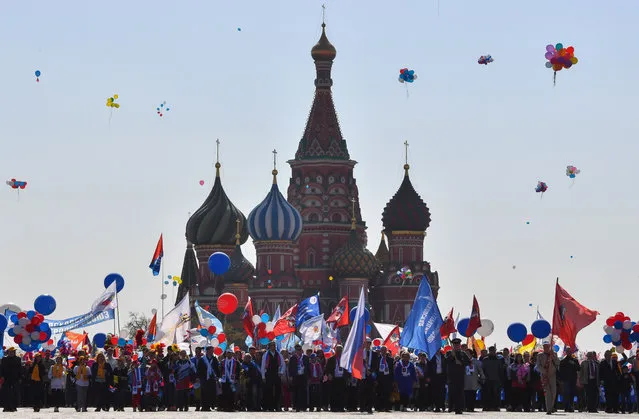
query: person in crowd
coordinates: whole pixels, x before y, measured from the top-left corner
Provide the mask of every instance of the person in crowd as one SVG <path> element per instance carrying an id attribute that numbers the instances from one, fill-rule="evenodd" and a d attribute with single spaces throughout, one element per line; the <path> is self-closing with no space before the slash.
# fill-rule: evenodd
<path id="1" fill-rule="evenodd" d="M 59 412 L 59 408 L 64 407 L 65 405 L 65 391 L 67 379 L 67 370 L 63 363 L 63 356 L 57 356 L 55 362 L 49 369 L 48 374 L 51 392 L 51 395 L 49 399 L 50 405 L 54 407 L 54 412 Z"/>
<path id="2" fill-rule="evenodd" d="M 514 361 L 508 368 L 510 369 L 511 385 L 511 411 L 516 412 L 522 412 L 528 406 L 525 406 L 526 399 L 525 399 L 527 384 L 528 386 L 530 372 L 529 364 L 525 363 L 522 354 L 518 353 L 514 356 Z"/>
<path id="3" fill-rule="evenodd" d="M 242 372 L 240 373 L 244 376 L 246 389 L 245 394 L 245 405 L 247 411 L 261 411 L 261 405 L 259 397 L 260 393 L 259 391 L 261 384 L 261 375 L 260 368 L 254 360 L 250 353 L 245 354 L 241 367 L 242 367 Z"/>
<path id="4" fill-rule="evenodd" d="M 375 383 L 377 375 L 377 371 L 379 364 L 379 354 L 372 349 L 372 341 L 369 336 L 366 340 L 364 352 L 364 363 L 365 373 L 360 386 L 360 409 L 362 412 L 373 413 L 373 408 L 375 400 Z"/>
<path id="5" fill-rule="evenodd" d="M 337 345 L 335 348 L 335 355 L 329 358 L 326 362 L 326 366 L 324 372 L 326 380 L 329 384 L 328 387 L 330 390 L 330 406 L 331 412 L 343 412 L 345 408 L 345 402 L 346 382 L 350 375 L 347 370 L 341 367 L 340 363 L 343 349 L 342 345 Z"/>
<path id="6" fill-rule="evenodd" d="M 464 381 L 466 373 L 466 367 L 470 365 L 470 359 L 466 353 L 461 348 L 461 339 L 455 338 L 451 340 L 452 348 L 446 355 L 445 359 L 448 383 L 449 405 L 449 411 L 453 411 L 457 414 L 462 414 L 464 409 Z"/>
<path id="7" fill-rule="evenodd" d="M 538 355 L 537 360 L 537 367 L 540 373 L 545 396 L 546 412 L 549 415 L 554 412 L 555 403 L 557 395 L 557 373 L 559 366 L 559 361 L 556 353 L 552 349 L 550 342 L 544 342 L 543 347 L 543 352 Z"/>
<path id="8" fill-rule="evenodd" d="M 162 382 L 162 376 L 157 360 L 152 360 L 149 365 L 145 375 L 145 390 L 144 388 L 145 411 L 157 411 L 160 401 L 159 395 Z"/>
<path id="9" fill-rule="evenodd" d="M 87 412 L 88 400 L 88 393 L 92 372 L 86 363 L 86 358 L 83 356 L 79 356 L 77 364 L 73 369 L 73 374 L 75 378 L 76 398 L 76 411 Z"/>
<path id="10" fill-rule="evenodd" d="M 386 346 L 381 346 L 379 354 L 379 358 L 376 366 L 377 396 L 376 410 L 382 412 L 389 412 L 391 409 L 391 392 L 393 391 L 394 375 L 394 360 L 391 355 Z"/>
<path id="11" fill-rule="evenodd" d="M 15 348 L 10 347 L 5 351 L 5 355 L 0 361 L 0 377 L 2 377 L 3 409 L 4 412 L 13 412 L 17 411 L 19 393 L 20 391 L 20 383 L 22 367 L 20 358 L 17 357 Z"/>
<path id="12" fill-rule="evenodd" d="M 29 376 L 31 386 L 30 389 L 30 393 L 32 400 L 34 412 L 39 412 L 44 403 L 44 378 L 48 373 L 42 359 L 42 354 L 38 352 L 34 356 L 33 364 L 30 367 L 28 376 Z"/>
<path id="13" fill-rule="evenodd" d="M 408 406 L 409 406 L 413 390 L 413 386 L 417 379 L 417 375 L 414 364 L 410 359 L 410 354 L 407 352 L 403 352 L 400 357 L 400 361 L 396 363 L 394 370 L 394 378 L 397 385 L 400 399 L 399 402 L 401 411 L 407 411 Z"/>
<path id="14" fill-rule="evenodd" d="M 280 411 L 280 402 L 282 383 L 281 377 L 285 374 L 286 364 L 283 356 L 277 351 L 275 342 L 273 341 L 268 343 L 268 350 L 262 355 L 261 370 L 263 385 L 263 406 L 265 411 Z"/>
<path id="15" fill-rule="evenodd" d="M 430 397 L 428 372 L 428 363 L 427 354 L 421 351 L 418 355 L 418 361 L 415 365 L 417 377 L 417 393 L 415 399 L 415 409 L 422 412 L 427 410 L 427 409 L 431 404 L 432 398 Z"/>
<path id="16" fill-rule="evenodd" d="M 309 360 L 309 410 L 313 412 L 314 408 L 318 413 L 321 409 L 322 391 L 322 378 L 324 374 L 323 368 L 316 353 L 311 353 Z"/>
<path id="17" fill-rule="evenodd" d="M 43 354 L 42 364 L 43 364 L 46 373 L 43 379 L 43 394 L 44 394 L 42 407 L 50 407 L 51 405 L 49 400 L 49 396 L 51 393 L 51 381 L 48 375 L 49 370 L 55 363 L 51 356 L 52 355 L 50 350 L 45 350 Z"/>
<path id="18" fill-rule="evenodd" d="M 103 410 L 105 411 L 109 411 L 110 405 L 110 393 L 109 388 L 113 382 L 113 372 L 110 364 L 107 363 L 104 353 L 99 353 L 96 357 L 96 361 L 91 368 L 92 388 L 95 394 L 96 412 Z"/>
<path id="19" fill-rule="evenodd" d="M 129 386 L 129 382 L 128 378 L 129 374 L 129 370 L 126 364 L 126 359 L 121 356 L 117 361 L 115 369 L 113 371 L 113 385 L 115 389 L 114 411 L 124 411 L 125 402 L 127 398 Z"/>
<path id="20" fill-rule="evenodd" d="M 477 359 L 474 351 L 468 348 L 466 352 L 470 358 L 470 362 L 466 368 L 466 372 L 464 380 L 465 406 L 466 412 L 474 412 L 477 392 L 481 387 L 481 384 L 485 379 L 482 367 L 482 363 Z"/>
<path id="21" fill-rule="evenodd" d="M 241 369 L 241 365 L 235 358 L 233 351 L 230 348 L 226 350 L 226 357 L 221 364 L 221 376 L 220 381 L 222 385 L 222 396 L 220 401 L 219 410 L 229 412 L 235 411 L 235 398 L 238 390 L 237 386 L 238 386 Z"/>
<path id="22" fill-rule="evenodd" d="M 564 349 L 564 358 L 560 361 L 559 368 L 559 377 L 561 381 L 563 390 L 562 395 L 564 411 L 567 412 L 574 412 L 573 404 L 574 402 L 574 398 L 577 394 L 577 388 L 578 374 L 580 370 L 580 366 L 579 362 L 574 355 L 571 347 L 567 345 Z"/>
<path id="23" fill-rule="evenodd" d="M 604 354 L 604 358 L 600 363 L 600 377 L 603 382 L 605 395 L 605 409 L 606 413 L 619 413 L 619 384 L 621 376 L 621 368 L 618 362 L 617 355 L 613 356 L 612 352 L 608 350 Z"/>
<path id="24" fill-rule="evenodd" d="M 131 365 L 129 369 L 129 380 L 131 392 L 131 404 L 134 412 L 141 411 L 142 406 L 141 401 L 144 387 L 144 379 L 145 375 L 144 370 L 138 358 L 136 357 L 132 359 Z"/>
<path id="25" fill-rule="evenodd" d="M 217 388 L 218 378 L 220 374 L 218 358 L 214 354 L 214 346 L 207 346 L 205 355 L 197 358 L 197 363 L 196 367 L 201 393 L 201 411 L 211 411 L 215 406 L 217 394 Z"/>
<path id="26" fill-rule="evenodd" d="M 502 358 L 499 358 L 495 346 L 490 346 L 488 352 L 488 354 L 481 359 L 482 370 L 485 376 L 485 380 L 482 389 L 482 403 L 483 411 L 500 411 L 500 396 L 502 385 L 502 378 L 504 375 L 505 364 Z"/>
<path id="27" fill-rule="evenodd" d="M 631 395 L 632 390 L 634 386 L 634 379 L 633 375 L 629 371 L 627 364 L 622 367 L 622 374 L 620 380 L 620 384 L 619 388 L 621 399 L 621 403 L 620 407 L 621 413 L 632 413 L 634 409 L 633 408 L 633 403 Z"/>
<path id="28" fill-rule="evenodd" d="M 179 357 L 174 366 L 176 396 L 176 408 L 180 411 L 189 411 L 189 393 L 192 381 L 195 376 L 196 372 L 195 368 L 189 359 L 185 350 L 181 350 L 179 353 Z"/>
<path id="29" fill-rule="evenodd" d="M 288 374 L 292 381 L 293 397 L 296 412 L 306 411 L 308 398 L 309 359 L 303 352 L 301 344 L 296 344 L 294 347 L 294 354 L 290 357 L 288 365 Z"/>
<path id="30" fill-rule="evenodd" d="M 429 362 L 428 369 L 428 376 L 429 386 L 433 403 L 435 407 L 434 412 L 442 412 L 445 408 L 446 396 L 447 366 L 444 355 L 439 350 Z"/>
<path id="31" fill-rule="evenodd" d="M 579 377 L 580 383 L 585 389 L 586 396 L 587 410 L 590 413 L 598 413 L 600 379 L 600 373 L 599 375 L 600 366 L 596 359 L 596 352 L 588 352 L 586 360 L 581 363 Z"/>

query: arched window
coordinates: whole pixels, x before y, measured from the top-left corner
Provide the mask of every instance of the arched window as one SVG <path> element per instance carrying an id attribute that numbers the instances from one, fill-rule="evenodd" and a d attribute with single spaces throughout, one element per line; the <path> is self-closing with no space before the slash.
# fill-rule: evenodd
<path id="1" fill-rule="evenodd" d="M 332 215 L 332 222 L 342 222 L 342 218 L 341 214 L 337 213 L 336 213 Z"/>
<path id="2" fill-rule="evenodd" d="M 400 264 L 402 264 L 404 263 L 403 258 L 403 248 L 400 247 L 398 250 L 398 260 Z"/>
<path id="3" fill-rule="evenodd" d="M 311 222 L 319 222 L 319 216 L 315 213 L 313 213 L 308 216 L 308 221 Z"/>
<path id="4" fill-rule="evenodd" d="M 417 253 L 416 251 L 417 249 L 413 247 L 412 250 L 412 260 L 410 261 L 414 262 L 417 262 Z"/>
<path id="5" fill-rule="evenodd" d="M 315 267 L 315 253 L 313 250 L 309 250 L 307 253 L 307 266 L 310 267 Z"/>

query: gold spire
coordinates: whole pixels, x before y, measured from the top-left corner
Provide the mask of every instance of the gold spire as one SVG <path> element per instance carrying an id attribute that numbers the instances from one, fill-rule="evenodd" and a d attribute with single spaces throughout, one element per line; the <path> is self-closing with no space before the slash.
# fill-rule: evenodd
<path id="1" fill-rule="evenodd" d="M 236 245 L 240 245 L 240 219 L 236 219 L 236 236 L 235 234 L 236 241 Z"/>
<path id="2" fill-rule="evenodd" d="M 323 10 L 322 11 L 322 18 L 323 28 L 325 25 L 325 16 L 326 6 L 325 4 L 321 4 L 323 5 L 321 6 Z"/>
<path id="3" fill-rule="evenodd" d="M 220 140 L 218 139 L 216 139 L 216 161 L 215 165 L 216 171 L 216 177 L 220 177 L 220 170 L 221 165 L 219 162 L 219 150 Z"/>
<path id="4" fill-rule="evenodd" d="M 277 152 L 275 148 L 272 152 L 273 154 L 273 160 L 274 168 L 272 172 L 273 178 L 273 184 L 277 184 L 277 180 L 276 175 L 277 177 L 278 172 L 276 168 L 277 162 L 276 157 L 277 159 Z"/>
<path id="5" fill-rule="evenodd" d="M 408 171 L 410 167 L 408 163 L 408 148 L 409 144 L 406 140 L 404 143 L 405 149 L 405 163 L 404 168 L 405 172 L 405 176 L 408 176 Z"/>
<path id="6" fill-rule="evenodd" d="M 355 206 L 355 203 L 356 201 L 354 197 L 351 199 L 352 205 L 352 211 L 351 226 L 351 230 L 355 230 L 356 228 Z"/>

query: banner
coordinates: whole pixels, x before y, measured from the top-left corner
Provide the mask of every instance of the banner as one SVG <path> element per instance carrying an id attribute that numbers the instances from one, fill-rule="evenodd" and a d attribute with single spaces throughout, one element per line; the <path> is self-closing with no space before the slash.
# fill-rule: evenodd
<path id="1" fill-rule="evenodd" d="M 62 320 L 55 320 L 47 319 L 46 321 L 49 325 L 52 335 L 58 335 L 73 330 L 90 326 L 114 319 L 114 309 L 107 310 L 95 313 L 94 312 L 90 312 L 74 317 Z"/>

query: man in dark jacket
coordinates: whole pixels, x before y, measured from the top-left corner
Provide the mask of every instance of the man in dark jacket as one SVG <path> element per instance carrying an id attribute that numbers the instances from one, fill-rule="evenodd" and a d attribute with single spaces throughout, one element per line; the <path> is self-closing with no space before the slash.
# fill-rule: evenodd
<path id="1" fill-rule="evenodd" d="M 215 402 L 217 394 L 217 379 L 220 373 L 218 358 L 214 354 L 214 347 L 208 345 L 204 356 L 197 358 L 196 365 L 197 376 L 200 382 L 201 396 L 201 411 L 211 411 L 215 406 Z"/>
<path id="2" fill-rule="evenodd" d="M 482 394 L 481 399 L 483 407 L 483 411 L 500 411 L 500 392 L 502 385 L 502 379 L 504 375 L 505 367 L 504 359 L 498 357 L 495 346 L 490 346 L 487 356 L 481 359 L 481 364 L 486 380 L 482 388 Z"/>
<path id="3" fill-rule="evenodd" d="M 621 371 L 617 361 L 616 357 L 612 358 L 612 354 L 609 350 L 604 353 L 604 358 L 600 363 L 600 379 L 603 381 L 606 398 L 606 413 L 619 413 L 619 383 L 621 375 Z"/>
<path id="4" fill-rule="evenodd" d="M 21 360 L 15 355 L 15 348 L 11 347 L 6 350 L 5 357 L 1 359 L 1 365 L 2 377 L 4 381 L 2 388 L 4 395 L 4 412 L 17 412 L 17 400 L 19 399 L 20 385 L 19 381 L 20 381 L 22 370 Z"/>
<path id="5" fill-rule="evenodd" d="M 453 345 L 453 349 L 446 354 L 446 360 L 448 384 L 449 404 L 449 411 L 455 411 L 455 414 L 462 414 L 464 407 L 464 384 L 466 371 L 466 367 L 470 364 L 470 359 L 466 352 L 461 350 L 461 339 L 456 338 L 451 341 Z"/>
<path id="6" fill-rule="evenodd" d="M 563 396 L 564 412 L 574 412 L 573 405 L 574 398 L 576 394 L 576 389 L 578 376 L 580 369 L 580 365 L 577 359 L 574 357 L 572 349 L 568 346 L 565 347 L 565 357 L 560 361 L 559 374 L 563 387 Z"/>
<path id="7" fill-rule="evenodd" d="M 435 412 L 439 412 L 445 409 L 446 389 L 446 382 L 447 378 L 445 357 L 439 350 L 428 363 L 428 379 L 432 400 L 435 407 Z"/>
<path id="8" fill-rule="evenodd" d="M 309 370 L 309 358 L 303 353 L 301 345 L 296 344 L 294 354 L 290 357 L 288 367 L 288 374 L 292 381 L 294 396 L 294 403 L 296 412 L 306 411 L 307 407 L 307 393 Z"/>
<path id="9" fill-rule="evenodd" d="M 379 354 L 373 351 L 371 345 L 372 347 L 371 338 L 366 338 L 366 347 L 364 351 L 364 364 L 366 372 L 360 387 L 360 411 L 365 412 L 372 413 L 372 409 L 374 405 L 375 395 L 375 382 L 377 374 L 377 367 L 379 364 Z"/>
<path id="10" fill-rule="evenodd" d="M 340 364 L 343 348 L 340 344 L 335 347 L 335 355 L 327 360 L 324 373 L 330 383 L 329 385 L 330 391 L 330 400 L 331 412 L 344 412 L 345 406 L 346 384 L 350 377 L 348 371 L 341 367 Z"/>

